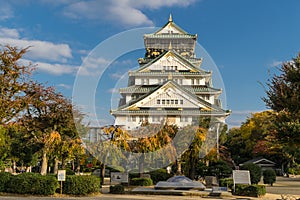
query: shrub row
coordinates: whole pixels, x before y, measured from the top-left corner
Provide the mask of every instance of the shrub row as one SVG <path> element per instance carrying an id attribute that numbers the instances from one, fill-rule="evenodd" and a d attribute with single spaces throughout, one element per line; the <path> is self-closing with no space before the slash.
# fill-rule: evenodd
<path id="1" fill-rule="evenodd" d="M 153 182 L 151 178 L 134 178 L 130 180 L 130 185 L 137 186 L 149 186 L 153 185 Z"/>
<path id="2" fill-rule="evenodd" d="M 39 174 L 33 173 L 21 173 L 23 174 L 15 175 L 11 175 L 10 180 L 6 183 L 5 188 L 3 192 L 15 193 L 20 194 L 29 194 L 48 195 L 53 195 L 59 186 L 58 182 L 56 178 L 52 176 L 43 176 Z"/>
<path id="3" fill-rule="evenodd" d="M 4 192 L 20 194 L 26 194 L 49 195 L 53 195 L 57 191 L 59 191 L 59 183 L 56 177 L 58 176 L 52 174 L 50 175 L 43 176 L 37 173 L 24 173 L 17 175 L 13 175 L 9 173 L 5 172 L 0 172 L 0 192 Z M 71 175 L 66 177 L 66 181 L 63 182 L 63 193 L 65 194 L 80 195 L 84 195 L 99 192 L 100 188 L 100 179 L 94 176 L 81 176 Z"/>
<path id="4" fill-rule="evenodd" d="M 67 176 L 66 180 L 63 184 L 63 193 L 65 194 L 80 195 L 84 195 L 88 194 L 95 193 L 99 192 L 100 188 L 100 180 L 98 177 L 94 176 L 84 175 L 86 176 L 69 175 L 71 176 Z"/>
<path id="5" fill-rule="evenodd" d="M 151 178 L 153 182 L 153 184 L 157 184 L 160 181 L 165 181 L 173 176 L 174 175 L 168 174 L 166 169 L 160 169 L 153 171 L 149 172 Z"/>
<path id="6" fill-rule="evenodd" d="M 0 192 L 7 192 L 7 185 L 8 183 L 11 179 L 13 175 L 11 173 L 5 172 L 1 172 L 0 175 Z"/>
<path id="7" fill-rule="evenodd" d="M 220 187 L 226 187 L 232 190 L 233 188 L 234 183 L 233 185 L 233 179 L 231 178 L 222 178 L 224 179 L 220 179 L 219 182 Z"/>
<path id="8" fill-rule="evenodd" d="M 232 193 L 235 195 L 244 196 L 259 197 L 266 194 L 266 189 L 264 185 L 245 185 L 237 184 L 235 187 L 235 192 Z"/>
<path id="9" fill-rule="evenodd" d="M 124 194 L 125 193 L 124 186 L 120 184 L 114 186 L 110 186 L 110 193 L 115 194 Z"/>

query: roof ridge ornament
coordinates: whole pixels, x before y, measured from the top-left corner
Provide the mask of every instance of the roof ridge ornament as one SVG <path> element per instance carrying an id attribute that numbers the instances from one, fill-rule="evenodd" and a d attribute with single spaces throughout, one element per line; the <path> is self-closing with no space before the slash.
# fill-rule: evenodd
<path id="1" fill-rule="evenodd" d="M 172 45 L 171 41 L 170 41 L 168 49 L 170 52 L 172 49 Z"/>
<path id="2" fill-rule="evenodd" d="M 169 17 L 169 22 L 173 22 L 172 15 L 171 13 Z"/>

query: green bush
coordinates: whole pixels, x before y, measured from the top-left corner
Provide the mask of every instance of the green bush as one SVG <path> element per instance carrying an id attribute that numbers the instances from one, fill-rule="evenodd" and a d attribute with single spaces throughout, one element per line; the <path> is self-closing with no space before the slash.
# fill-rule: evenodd
<path id="1" fill-rule="evenodd" d="M 274 182 L 275 184 L 276 180 L 276 172 L 272 169 L 265 169 L 267 170 L 263 171 L 263 180 L 264 184 L 270 184 L 272 186 Z"/>
<path id="2" fill-rule="evenodd" d="M 124 186 L 119 184 L 118 185 L 112 186 L 110 186 L 110 193 L 115 194 L 124 194 L 125 193 Z"/>
<path id="3" fill-rule="evenodd" d="M 134 178 L 139 178 L 140 177 L 139 170 L 137 169 L 133 169 L 129 171 L 129 178 L 130 180 Z"/>
<path id="4" fill-rule="evenodd" d="M 121 166 L 109 165 L 111 166 L 106 166 L 106 169 L 110 170 L 110 172 L 123 172 L 126 170 Z"/>
<path id="5" fill-rule="evenodd" d="M 153 171 L 149 172 L 151 178 L 153 182 L 153 184 L 157 184 L 160 181 L 165 181 L 170 178 L 172 177 L 172 175 L 167 173 L 167 170 L 165 169 L 160 169 Z"/>
<path id="6" fill-rule="evenodd" d="M 220 179 L 219 182 L 220 187 L 227 187 L 232 190 L 233 188 L 234 183 L 233 185 L 233 179 L 231 178 L 222 178 L 224 179 Z"/>
<path id="7" fill-rule="evenodd" d="M 261 167 L 253 163 L 248 163 L 241 166 L 242 171 L 243 170 L 249 170 L 250 174 L 251 184 L 258 184 L 260 182 L 261 178 L 261 173 L 262 175 L 261 168 Z"/>
<path id="8" fill-rule="evenodd" d="M 0 192 L 7 192 L 7 183 L 9 182 L 13 175 L 11 173 L 5 172 L 0 172 Z"/>
<path id="9" fill-rule="evenodd" d="M 52 176 L 43 176 L 37 173 L 23 173 L 18 175 L 12 176 L 10 180 L 7 184 L 7 192 L 13 193 L 24 194 L 31 194 L 48 195 L 52 195 L 56 192 L 55 191 L 59 186 L 58 182 L 56 178 Z"/>
<path id="10" fill-rule="evenodd" d="M 244 196 L 259 197 L 266 194 L 266 189 L 264 185 L 245 185 L 237 184 L 235 187 L 235 192 L 232 193 L 235 195 Z"/>
<path id="11" fill-rule="evenodd" d="M 65 182 L 63 182 L 63 193 L 65 194 L 80 195 L 84 195 L 88 194 L 95 193 L 99 192 L 100 188 L 100 179 L 95 176 L 83 175 L 84 176 L 70 175 L 69 177 L 68 175 Z"/>
<path id="12" fill-rule="evenodd" d="M 75 173 L 72 169 L 68 168 L 64 169 L 66 170 L 66 175 L 75 175 Z"/>
<path id="13" fill-rule="evenodd" d="M 208 175 L 217 176 L 219 178 L 229 178 L 232 173 L 232 169 L 229 164 L 228 165 L 225 161 L 219 160 L 221 161 L 214 162 L 209 165 L 208 170 Z"/>
<path id="14" fill-rule="evenodd" d="M 134 178 L 130 180 L 130 185 L 137 186 L 149 186 L 153 185 L 153 182 L 151 178 Z"/>
<path id="15" fill-rule="evenodd" d="M 300 165 L 298 165 L 294 164 L 293 166 L 288 169 L 288 173 L 291 174 L 296 175 L 300 175 Z"/>

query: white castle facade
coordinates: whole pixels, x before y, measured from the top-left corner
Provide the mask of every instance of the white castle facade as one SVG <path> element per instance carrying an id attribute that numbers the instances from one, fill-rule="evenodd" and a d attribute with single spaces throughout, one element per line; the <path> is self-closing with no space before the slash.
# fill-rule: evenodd
<path id="1" fill-rule="evenodd" d="M 222 109 L 221 102 L 219 97 L 222 92 L 222 89 L 213 88 L 212 83 L 212 72 L 205 71 L 201 68 L 202 58 L 195 58 L 195 48 L 197 40 L 197 34 L 189 34 L 175 24 L 170 16 L 169 20 L 163 27 L 152 34 L 144 34 L 144 41 L 146 52 L 144 58 L 138 59 L 139 67 L 136 71 L 129 71 L 128 87 L 118 89 L 121 96 L 118 108 L 110 112 L 115 118 L 115 125 L 130 130 L 139 128 L 143 122 L 152 123 L 168 123 L 175 124 L 179 127 L 199 123 L 199 117 L 213 117 L 223 122 L 230 112 Z"/>

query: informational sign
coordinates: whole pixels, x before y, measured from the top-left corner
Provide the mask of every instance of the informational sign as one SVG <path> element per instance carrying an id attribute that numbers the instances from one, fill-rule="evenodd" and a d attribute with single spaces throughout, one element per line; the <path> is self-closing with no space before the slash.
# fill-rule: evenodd
<path id="1" fill-rule="evenodd" d="M 227 192 L 228 190 L 228 188 L 226 187 L 212 187 L 212 191 L 216 192 L 214 191 L 221 192 Z"/>
<path id="2" fill-rule="evenodd" d="M 247 170 L 233 170 L 233 177 L 234 185 L 237 184 L 245 184 L 250 185 L 251 183 L 250 176 L 250 172 Z"/>
<path id="3" fill-rule="evenodd" d="M 128 183 L 128 173 L 116 172 L 111 172 L 111 182 L 126 183 Z"/>
<path id="4" fill-rule="evenodd" d="M 66 177 L 66 170 L 58 170 L 58 175 L 57 173 L 58 179 L 58 181 L 65 181 Z"/>

